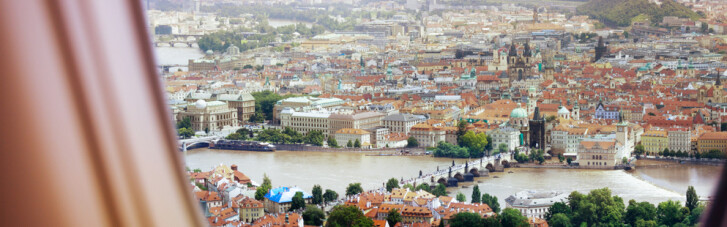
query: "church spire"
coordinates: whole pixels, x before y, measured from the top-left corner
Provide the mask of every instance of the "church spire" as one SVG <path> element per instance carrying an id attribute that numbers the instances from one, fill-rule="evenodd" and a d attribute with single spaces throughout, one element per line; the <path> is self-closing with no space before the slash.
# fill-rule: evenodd
<path id="1" fill-rule="evenodd" d="M 510 50 L 508 55 L 511 56 L 517 56 L 517 51 L 515 45 L 515 43 L 513 42 L 510 47 Z"/>
<path id="2" fill-rule="evenodd" d="M 523 56 L 527 57 L 531 57 L 532 55 L 529 42 L 526 42 L 524 46 L 524 49 Z"/>

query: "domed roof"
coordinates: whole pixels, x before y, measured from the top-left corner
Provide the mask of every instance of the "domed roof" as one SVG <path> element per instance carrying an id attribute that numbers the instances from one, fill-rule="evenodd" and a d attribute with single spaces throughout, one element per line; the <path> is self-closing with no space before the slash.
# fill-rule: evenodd
<path id="1" fill-rule="evenodd" d="M 205 100 L 200 99 L 195 102 L 195 107 L 198 109 L 202 109 L 206 108 L 207 104 Z"/>
<path id="2" fill-rule="evenodd" d="M 559 114 L 557 115 L 565 115 L 570 114 L 570 111 L 566 108 L 562 106 L 561 106 L 557 113 Z"/>
<path id="3" fill-rule="evenodd" d="M 527 118 L 528 114 L 527 114 L 526 110 L 523 109 L 520 103 L 518 103 L 518 107 L 512 110 L 510 117 L 513 118 Z"/>
<path id="4" fill-rule="evenodd" d="M 215 52 L 214 51 L 210 49 L 205 52 L 207 55 L 211 55 Z"/>

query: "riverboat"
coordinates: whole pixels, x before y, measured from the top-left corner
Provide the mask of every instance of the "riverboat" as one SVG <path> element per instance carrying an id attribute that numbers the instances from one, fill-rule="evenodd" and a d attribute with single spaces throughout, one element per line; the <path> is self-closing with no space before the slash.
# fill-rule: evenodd
<path id="1" fill-rule="evenodd" d="M 210 148 L 213 149 L 236 150 L 252 151 L 267 152 L 273 152 L 277 149 L 274 145 L 267 143 L 263 142 L 251 141 L 227 140 L 219 140 L 210 144 Z"/>

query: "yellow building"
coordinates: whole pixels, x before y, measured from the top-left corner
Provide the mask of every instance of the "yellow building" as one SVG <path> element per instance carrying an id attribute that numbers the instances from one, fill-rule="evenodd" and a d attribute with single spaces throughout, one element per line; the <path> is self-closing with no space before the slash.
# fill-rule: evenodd
<path id="1" fill-rule="evenodd" d="M 245 197 L 233 203 L 238 206 L 239 210 L 240 221 L 243 221 L 247 223 L 251 223 L 265 215 L 264 211 L 264 207 L 263 203 L 254 199 L 247 197 Z"/>
<path id="2" fill-rule="evenodd" d="M 727 153 L 727 132 L 708 132 L 700 136 L 697 143 L 698 149 L 700 153 L 705 153 L 711 150 L 719 150 L 723 152 L 723 153 Z"/>
<path id="3" fill-rule="evenodd" d="M 646 153 L 657 154 L 665 149 L 669 147 L 667 132 L 658 130 L 650 130 L 646 132 L 641 136 L 641 144 L 644 148 Z"/>

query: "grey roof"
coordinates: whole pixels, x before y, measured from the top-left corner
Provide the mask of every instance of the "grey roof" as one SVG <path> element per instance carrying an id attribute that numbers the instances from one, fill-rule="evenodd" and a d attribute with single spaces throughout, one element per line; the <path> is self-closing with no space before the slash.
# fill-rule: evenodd
<path id="1" fill-rule="evenodd" d="M 387 116 L 382 120 L 387 121 L 400 121 L 404 122 L 420 120 L 421 119 L 415 116 L 416 115 L 408 114 L 393 114 L 388 116 Z"/>
<path id="2" fill-rule="evenodd" d="M 509 207 L 550 207 L 553 203 L 558 202 L 562 202 L 567 200 L 568 194 L 560 192 L 550 191 L 521 191 L 505 199 Z"/>

